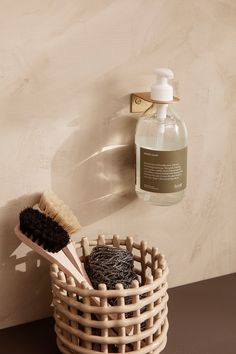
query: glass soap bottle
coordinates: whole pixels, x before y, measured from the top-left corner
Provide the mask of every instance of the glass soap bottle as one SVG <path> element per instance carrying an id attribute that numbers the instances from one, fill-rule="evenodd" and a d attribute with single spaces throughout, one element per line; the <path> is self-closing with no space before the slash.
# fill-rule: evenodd
<path id="1" fill-rule="evenodd" d="M 173 87 L 169 84 L 168 80 L 173 79 L 174 76 L 172 71 L 168 69 L 156 69 L 157 81 L 151 88 L 151 99 L 154 101 L 152 105 L 139 120 L 136 129 L 135 139 L 136 151 L 136 169 L 135 188 L 137 196 L 144 201 L 156 205 L 161 205 L 165 206 L 178 203 L 183 197 L 186 186 L 187 174 L 187 130 L 184 122 L 169 109 L 169 103 L 173 102 Z"/>

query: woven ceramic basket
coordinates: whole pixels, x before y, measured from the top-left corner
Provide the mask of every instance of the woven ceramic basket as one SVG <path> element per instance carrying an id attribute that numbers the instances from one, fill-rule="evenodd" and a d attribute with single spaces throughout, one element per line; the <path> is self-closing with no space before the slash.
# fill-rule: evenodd
<path id="1" fill-rule="evenodd" d="M 157 248 L 147 246 L 147 242 L 135 243 L 131 236 L 124 239 L 115 236 L 108 238 L 100 236 L 93 242 L 84 237 L 76 246 L 82 263 L 89 254 L 92 248 L 98 244 L 104 244 L 128 249 L 134 256 L 135 271 L 139 277 L 140 283 L 136 280 L 132 282 L 131 288 L 125 290 L 121 284 L 117 284 L 115 290 L 107 290 L 105 284 L 100 284 L 98 290 L 86 288 L 86 283 L 82 283 L 81 287 L 76 287 L 74 278 L 68 277 L 54 264 L 51 269 L 55 325 L 55 329 L 57 336 L 57 342 L 60 352 L 67 354 L 75 353 L 88 354 L 111 353 L 124 353 L 129 352 L 133 354 L 160 353 L 166 345 L 168 328 L 167 307 L 168 296 L 167 291 L 167 280 L 168 268 L 164 256 L 159 253 Z M 116 298 L 116 306 L 111 306 L 108 302 L 110 298 Z"/>

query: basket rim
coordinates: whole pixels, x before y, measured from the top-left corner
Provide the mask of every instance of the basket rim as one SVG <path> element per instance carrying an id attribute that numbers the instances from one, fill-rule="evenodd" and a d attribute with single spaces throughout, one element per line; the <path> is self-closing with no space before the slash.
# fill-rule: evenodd
<path id="1" fill-rule="evenodd" d="M 58 279 L 57 275 L 53 269 L 53 267 L 57 266 L 56 264 L 52 264 L 50 274 L 52 279 L 55 284 L 61 287 L 70 292 L 73 292 L 81 296 L 88 297 L 86 296 L 99 297 L 105 297 L 109 298 L 122 296 L 122 297 L 138 295 L 141 295 L 151 291 L 155 290 L 166 282 L 167 277 L 169 273 L 169 268 L 167 267 L 162 271 L 162 275 L 148 284 L 144 284 L 134 288 L 120 289 L 108 289 L 104 290 L 98 289 L 89 289 L 87 288 L 83 289 L 77 286 L 70 285 Z"/>

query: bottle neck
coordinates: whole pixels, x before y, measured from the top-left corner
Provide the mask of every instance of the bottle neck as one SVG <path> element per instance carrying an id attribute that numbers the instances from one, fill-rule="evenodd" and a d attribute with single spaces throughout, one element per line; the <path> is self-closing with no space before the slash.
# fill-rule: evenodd
<path id="1" fill-rule="evenodd" d="M 168 104 L 156 104 L 155 106 L 157 117 L 158 118 L 162 120 L 164 120 L 167 116 L 167 114 Z"/>

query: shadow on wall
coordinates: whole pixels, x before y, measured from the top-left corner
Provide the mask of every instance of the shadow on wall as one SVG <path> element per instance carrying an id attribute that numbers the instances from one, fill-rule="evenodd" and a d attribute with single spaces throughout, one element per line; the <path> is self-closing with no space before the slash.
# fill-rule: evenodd
<path id="1" fill-rule="evenodd" d="M 5 327 L 9 325 L 21 323 L 49 315 L 51 299 L 49 271 L 49 266 L 47 262 L 36 253 L 27 249 L 17 238 L 14 233 L 14 228 L 18 221 L 18 214 L 24 208 L 32 205 L 39 200 L 39 194 L 23 196 L 18 199 L 8 202 L 5 206 L 0 208 L 0 243 L 1 247 L 0 254 L 0 277 L 1 281 L 0 296 L 1 309 L 0 314 L 0 328 Z"/>
<path id="2" fill-rule="evenodd" d="M 59 149 L 53 158 L 51 171 L 52 175 L 52 189 L 59 194 L 62 199 L 74 210 L 82 225 L 85 226 L 114 213 L 129 203 L 136 197 L 134 191 L 134 164 L 135 160 L 134 143 L 134 139 L 136 120 L 132 117 L 127 115 L 127 110 L 129 106 L 129 96 L 121 97 L 119 100 L 114 94 L 114 82 L 106 83 L 95 88 L 96 98 L 93 109 L 96 114 L 94 113 L 91 121 L 91 113 L 86 112 L 83 116 L 76 121 L 77 130 L 67 139 Z M 112 87 L 111 91 L 114 96 L 105 95 L 108 91 L 107 87 Z M 69 124 L 74 125 L 74 121 Z M 126 110 L 126 114 L 122 113 Z"/>

